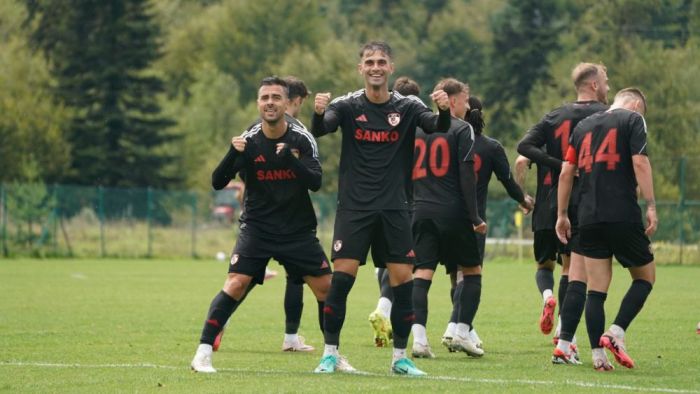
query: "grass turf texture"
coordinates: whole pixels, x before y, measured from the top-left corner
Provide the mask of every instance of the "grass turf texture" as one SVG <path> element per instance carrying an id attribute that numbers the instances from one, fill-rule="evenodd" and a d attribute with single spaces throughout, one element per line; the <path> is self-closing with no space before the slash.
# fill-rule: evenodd
<path id="1" fill-rule="evenodd" d="M 232 318 L 220 351 L 215 353 L 214 365 L 221 372 L 211 375 L 191 373 L 189 367 L 209 303 L 222 284 L 227 265 L 214 261 L 164 260 L 38 260 L 22 259 L 0 261 L 0 392 L 309 392 L 428 391 L 440 392 L 465 390 L 509 392 L 566 390 L 563 392 L 598 392 L 605 390 L 644 392 L 699 392 L 700 336 L 694 332 L 698 318 L 700 266 L 659 266 L 655 288 L 628 334 L 627 346 L 638 367 L 630 371 L 618 365 L 613 373 L 597 373 L 591 368 L 590 353 L 583 320 L 578 331 L 583 367 L 555 366 L 550 363 L 551 337 L 540 334 L 537 326 L 542 303 L 534 282 L 534 265 L 500 260 L 486 263 L 482 300 L 475 324 L 485 346 L 486 354 L 482 359 L 472 359 L 463 354 L 448 353 L 439 343 L 450 310 L 448 278 L 439 270 L 431 289 L 428 335 L 438 359 L 416 361 L 417 366 L 430 374 L 427 378 L 395 378 L 388 373 L 391 349 L 374 347 L 367 316 L 375 307 L 379 290 L 372 266 L 363 266 L 349 299 L 348 313 L 341 339 L 341 351 L 356 368 L 369 374 L 320 376 L 311 373 L 320 359 L 323 345 L 316 318 L 316 304 L 309 289 L 305 289 L 305 308 L 300 332 L 317 350 L 310 354 L 280 352 L 284 327 L 283 306 L 284 272 L 273 262 L 270 267 L 280 270 L 281 275 L 256 289 Z M 617 306 L 629 284 L 628 272 L 616 267 L 607 307 L 607 326 L 617 313 Z"/>

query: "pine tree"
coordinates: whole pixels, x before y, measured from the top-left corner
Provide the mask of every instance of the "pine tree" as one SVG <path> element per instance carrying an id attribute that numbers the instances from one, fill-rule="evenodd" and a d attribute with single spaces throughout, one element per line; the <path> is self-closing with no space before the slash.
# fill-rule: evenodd
<path id="1" fill-rule="evenodd" d="M 55 91 L 57 99 L 76 111 L 67 134 L 72 148 L 71 168 L 62 181 L 77 184 L 132 187 L 137 186 L 167 187 L 176 185 L 176 180 L 165 175 L 174 157 L 164 153 L 163 146 L 174 138 L 167 130 L 174 123 L 162 115 L 157 96 L 163 89 L 163 82 L 149 71 L 150 64 L 159 57 L 159 28 L 152 17 L 147 0 L 27 0 L 33 44 L 44 52 L 57 83 Z"/>

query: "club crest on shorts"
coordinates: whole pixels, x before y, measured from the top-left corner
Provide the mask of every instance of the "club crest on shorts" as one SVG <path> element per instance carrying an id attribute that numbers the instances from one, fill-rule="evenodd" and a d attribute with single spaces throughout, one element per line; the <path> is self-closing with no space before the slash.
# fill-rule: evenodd
<path id="1" fill-rule="evenodd" d="M 333 249 L 336 253 L 337 252 L 342 248 L 342 241 L 340 240 L 336 240 L 333 245 Z"/>
<path id="2" fill-rule="evenodd" d="M 235 265 L 237 262 L 239 258 L 239 255 L 237 254 L 233 254 L 231 257 L 230 261 L 230 265 Z"/>
<path id="3" fill-rule="evenodd" d="M 396 126 L 400 123 L 401 117 L 400 119 L 400 115 L 401 114 L 393 112 L 395 113 L 390 113 L 387 115 L 387 119 L 388 123 L 392 126 Z"/>

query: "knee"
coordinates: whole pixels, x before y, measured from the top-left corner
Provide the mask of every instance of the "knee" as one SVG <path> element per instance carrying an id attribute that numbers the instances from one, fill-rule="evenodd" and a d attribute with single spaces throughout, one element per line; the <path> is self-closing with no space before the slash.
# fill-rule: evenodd
<path id="1" fill-rule="evenodd" d="M 546 270 L 553 271 L 555 266 L 555 261 L 553 260 L 549 260 L 542 263 L 538 263 L 537 269 L 540 270 L 544 269 Z"/>
<path id="2" fill-rule="evenodd" d="M 236 300 L 241 300 L 245 293 L 247 288 L 251 281 L 249 277 L 246 278 L 245 276 L 234 274 L 228 277 L 224 285 L 223 291 Z"/>

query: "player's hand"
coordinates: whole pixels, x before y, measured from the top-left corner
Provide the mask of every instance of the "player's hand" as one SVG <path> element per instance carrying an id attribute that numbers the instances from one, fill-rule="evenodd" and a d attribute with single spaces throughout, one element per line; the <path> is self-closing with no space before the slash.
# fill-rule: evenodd
<path id="1" fill-rule="evenodd" d="M 244 152 L 247 142 L 246 138 L 241 136 L 237 136 L 232 138 L 231 143 L 234 148 L 235 149 L 239 152 Z"/>
<path id="2" fill-rule="evenodd" d="M 648 206 L 646 212 L 647 226 L 644 233 L 648 236 L 652 236 L 655 232 L 657 228 L 658 224 L 658 220 L 656 211 L 655 206 Z"/>
<path id="3" fill-rule="evenodd" d="M 299 158 L 299 152 L 297 149 L 293 149 L 289 148 L 289 145 L 285 143 L 277 143 L 276 146 L 276 154 L 281 157 L 292 156 L 296 157 L 294 158 Z"/>
<path id="4" fill-rule="evenodd" d="M 316 114 L 321 115 L 325 112 L 326 108 L 330 102 L 331 98 L 331 93 L 317 93 L 314 100 L 314 110 Z"/>
<path id="5" fill-rule="evenodd" d="M 524 215 L 529 215 L 527 214 L 531 213 L 534 208 L 534 199 L 529 195 L 525 195 L 524 201 L 520 204 L 520 208 Z"/>
<path id="6" fill-rule="evenodd" d="M 556 234 L 559 240 L 564 244 L 568 244 L 568 241 L 571 237 L 571 225 L 568 217 L 564 216 L 558 216 L 555 228 Z"/>
<path id="7" fill-rule="evenodd" d="M 444 90 L 435 90 L 430 96 L 432 100 L 436 103 L 439 108 L 440 109 L 444 111 L 449 110 L 450 107 L 449 102 L 449 98 L 447 94 Z"/>
<path id="8" fill-rule="evenodd" d="M 487 233 L 487 226 L 486 222 L 482 221 L 479 225 L 474 225 L 473 228 L 474 232 L 484 235 Z"/>

